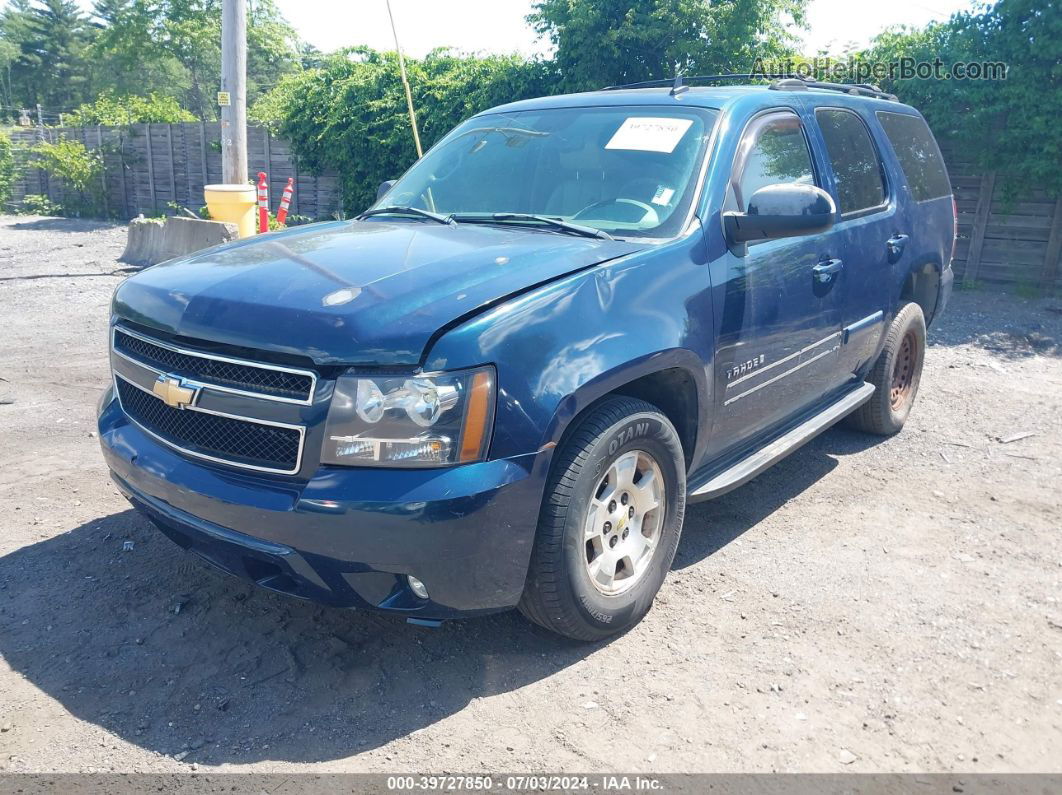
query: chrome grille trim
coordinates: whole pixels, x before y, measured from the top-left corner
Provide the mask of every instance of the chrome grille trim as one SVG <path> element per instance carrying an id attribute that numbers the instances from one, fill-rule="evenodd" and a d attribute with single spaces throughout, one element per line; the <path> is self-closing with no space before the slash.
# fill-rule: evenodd
<path id="1" fill-rule="evenodd" d="M 227 386 L 197 377 L 189 379 L 211 390 L 271 401 L 299 405 L 311 405 L 315 397 L 318 377 L 314 371 L 207 353 L 185 348 L 144 335 L 122 325 L 114 325 L 111 330 L 111 350 L 113 354 L 155 373 L 162 374 L 167 372 L 123 352 L 116 347 L 115 339 L 117 332 L 133 337 L 147 343 L 188 357 L 212 360 L 250 368 L 300 375 L 310 379 L 310 388 L 306 399 L 272 395 L 266 392 L 243 389 Z"/>
<path id="2" fill-rule="evenodd" d="M 115 384 L 115 395 L 126 418 L 142 431 L 165 445 L 192 457 L 233 467 L 267 473 L 290 475 L 298 473 L 302 465 L 306 435 L 305 426 L 230 414 L 211 410 L 192 405 L 188 406 L 181 410 L 207 414 L 248 423 L 276 427 L 296 431 L 299 436 L 295 465 L 292 469 L 284 469 L 264 467 L 217 457 L 186 448 L 150 430 L 128 413 L 122 405 L 117 382 L 119 378 L 125 383 L 152 396 L 153 399 L 159 399 L 156 395 L 133 381 L 112 370 L 112 374 Z M 143 363 L 133 362 L 138 365 L 144 367 Z M 212 385 L 205 385 L 211 389 L 216 388 Z"/>

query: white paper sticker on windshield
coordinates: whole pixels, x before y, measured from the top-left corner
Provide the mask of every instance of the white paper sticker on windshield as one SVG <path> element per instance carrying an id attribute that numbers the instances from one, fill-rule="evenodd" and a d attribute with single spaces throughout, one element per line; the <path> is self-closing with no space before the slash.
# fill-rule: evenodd
<path id="1" fill-rule="evenodd" d="M 674 189 L 661 185 L 660 184 L 651 200 L 654 204 L 665 206 L 669 204 L 675 192 Z"/>
<path id="2" fill-rule="evenodd" d="M 692 124 L 692 119 L 649 117 L 628 117 L 606 145 L 605 149 L 619 149 L 671 153 Z"/>

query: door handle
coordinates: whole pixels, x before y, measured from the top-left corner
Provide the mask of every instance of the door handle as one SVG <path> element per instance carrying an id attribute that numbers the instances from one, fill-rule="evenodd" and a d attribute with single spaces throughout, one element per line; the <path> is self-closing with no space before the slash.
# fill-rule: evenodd
<path id="1" fill-rule="evenodd" d="M 843 261 L 840 259 L 828 259 L 820 262 L 812 268 L 815 280 L 820 283 L 827 283 L 831 281 L 835 275 L 843 269 Z"/>
<path id="2" fill-rule="evenodd" d="M 903 252 L 909 236 L 905 234 L 897 234 L 887 239 L 886 244 L 888 255 L 888 262 L 892 264 L 896 263 L 900 258 Z"/>

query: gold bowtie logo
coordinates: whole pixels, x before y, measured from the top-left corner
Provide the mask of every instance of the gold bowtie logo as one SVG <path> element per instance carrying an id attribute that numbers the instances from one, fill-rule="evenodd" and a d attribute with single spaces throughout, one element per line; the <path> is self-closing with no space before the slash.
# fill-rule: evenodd
<path id="1" fill-rule="evenodd" d="M 152 392 L 171 408 L 183 409 L 192 404 L 196 397 L 197 389 L 183 385 L 181 379 L 161 374 L 153 385 Z"/>

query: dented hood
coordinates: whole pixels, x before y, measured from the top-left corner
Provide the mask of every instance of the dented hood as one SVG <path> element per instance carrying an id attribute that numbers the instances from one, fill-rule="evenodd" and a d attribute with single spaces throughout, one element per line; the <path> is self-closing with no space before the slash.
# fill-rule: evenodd
<path id="1" fill-rule="evenodd" d="M 344 221 L 303 227 L 210 250 L 148 268 L 123 282 L 116 292 L 113 307 L 116 316 L 175 335 L 307 357 L 320 364 L 417 364 L 434 333 L 453 321 L 530 287 L 639 249 L 637 244 L 519 228 L 464 224 L 447 226 L 420 221 L 364 222 Z"/>

